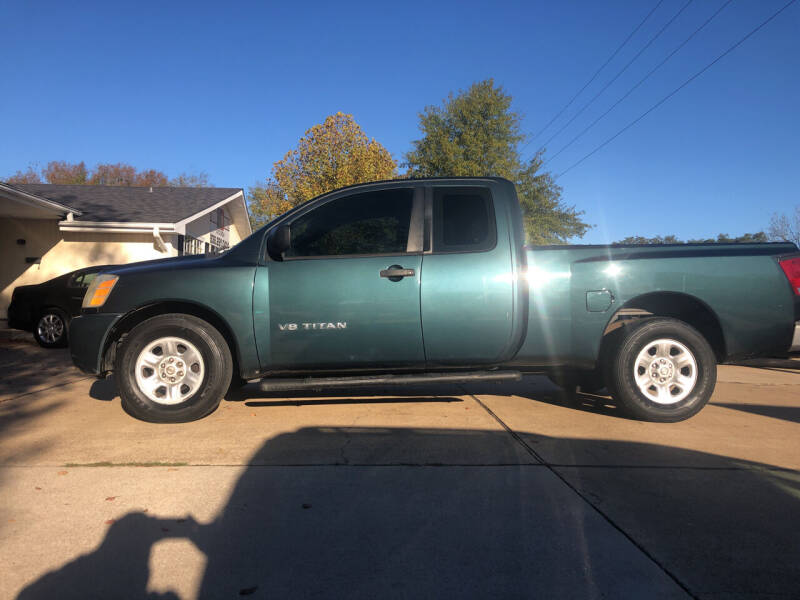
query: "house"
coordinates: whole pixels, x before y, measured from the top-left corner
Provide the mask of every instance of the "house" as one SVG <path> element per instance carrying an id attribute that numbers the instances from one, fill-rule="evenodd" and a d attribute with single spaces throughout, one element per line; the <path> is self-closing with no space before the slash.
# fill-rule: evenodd
<path id="1" fill-rule="evenodd" d="M 16 286 L 39 283 L 73 270 L 91 265 L 122 264 L 181 255 L 222 251 L 251 233 L 248 213 L 243 191 L 237 188 L 141 187 L 0 183 L 0 328 L 5 319 L 13 290 Z"/>

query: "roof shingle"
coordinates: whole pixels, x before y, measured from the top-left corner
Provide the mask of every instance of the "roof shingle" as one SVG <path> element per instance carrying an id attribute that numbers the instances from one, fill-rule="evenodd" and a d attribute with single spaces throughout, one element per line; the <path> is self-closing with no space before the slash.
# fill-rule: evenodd
<path id="1" fill-rule="evenodd" d="M 241 188 L 151 187 L 107 186 L 91 185 L 24 184 L 15 184 L 14 187 L 31 194 L 36 195 L 81 211 L 82 215 L 75 217 L 75 221 L 116 222 L 176 223 L 213 205 L 241 191 Z"/>

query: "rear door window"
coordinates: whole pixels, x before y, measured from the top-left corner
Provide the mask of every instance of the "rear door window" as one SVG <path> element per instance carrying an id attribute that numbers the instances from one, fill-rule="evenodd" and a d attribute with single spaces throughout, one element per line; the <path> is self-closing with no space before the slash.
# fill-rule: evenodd
<path id="1" fill-rule="evenodd" d="M 433 252 L 469 252 L 491 250 L 496 244 L 496 227 L 491 196 L 488 189 L 480 188 L 438 188 L 434 190 L 433 207 L 434 229 Z"/>

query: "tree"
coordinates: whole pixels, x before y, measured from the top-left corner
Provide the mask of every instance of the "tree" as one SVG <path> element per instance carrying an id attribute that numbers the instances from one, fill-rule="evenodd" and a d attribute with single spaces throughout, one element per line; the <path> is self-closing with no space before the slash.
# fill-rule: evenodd
<path id="1" fill-rule="evenodd" d="M 12 184 L 20 184 L 41 183 L 41 179 L 39 175 L 33 167 L 29 166 L 25 171 L 20 170 L 5 179 L 6 182 Z"/>
<path id="2" fill-rule="evenodd" d="M 582 237 L 591 226 L 581 220 L 582 211 L 577 211 L 574 206 L 566 206 L 561 199 L 562 188 L 555 183 L 551 173 L 540 171 L 542 164 L 542 153 L 537 153 L 521 171 L 517 173 L 516 182 L 517 191 L 522 212 L 527 244 L 565 244 L 570 238 Z"/>
<path id="3" fill-rule="evenodd" d="M 168 177 L 163 172 L 153 169 L 149 169 L 144 171 L 140 171 L 135 174 L 132 185 L 137 186 L 144 186 L 161 187 L 169 185 Z"/>
<path id="4" fill-rule="evenodd" d="M 259 184 L 250 188 L 251 215 L 255 226 L 263 223 L 297 205 L 327 192 L 344 186 L 391 178 L 395 172 L 397 164 L 387 149 L 366 135 L 351 115 L 338 112 L 325 118 L 324 122 L 307 130 L 295 149 L 290 150 L 282 159 L 274 163 L 271 177 L 263 184 Z"/>
<path id="5" fill-rule="evenodd" d="M 169 181 L 169 185 L 175 187 L 209 187 L 209 177 L 207 173 L 202 171 L 197 173 L 188 173 L 184 172 L 173 178 Z"/>
<path id="6" fill-rule="evenodd" d="M 746 233 L 740 236 L 732 237 L 730 235 L 721 233 L 716 238 L 692 239 L 685 241 L 678 239 L 675 235 L 662 236 L 658 236 L 650 238 L 639 236 L 630 236 L 616 242 L 616 244 L 640 244 L 649 245 L 672 244 L 690 244 L 713 243 L 763 243 L 768 241 L 767 236 L 764 232 L 757 232 L 755 233 Z"/>
<path id="7" fill-rule="evenodd" d="M 786 214 L 776 214 L 772 216 L 768 230 L 770 239 L 774 241 L 792 242 L 800 247 L 800 205 L 796 206 L 793 218 Z"/>
<path id="8" fill-rule="evenodd" d="M 40 174 L 31 166 L 25 171 L 18 171 L 6 180 L 10 183 L 41 183 L 43 178 L 49 184 L 78 184 L 156 187 L 165 186 L 208 187 L 208 175 L 204 172 L 193 174 L 182 173 L 170 181 L 165 174 L 159 170 L 154 169 L 138 170 L 134 166 L 124 163 L 102 163 L 97 165 L 91 171 L 87 170 L 84 162 L 74 163 L 63 161 L 50 161 Z"/>
<path id="9" fill-rule="evenodd" d="M 85 184 L 88 179 L 88 173 L 84 162 L 76 163 L 69 163 L 65 161 L 50 161 L 42 171 L 42 174 L 46 182 L 52 184 Z"/>
<path id="10" fill-rule="evenodd" d="M 274 180 L 269 180 L 263 185 L 257 185 L 250 187 L 248 193 L 249 197 L 250 215 L 251 225 L 254 229 L 265 224 L 277 216 L 291 209 L 293 206 L 280 187 Z"/>
<path id="11" fill-rule="evenodd" d="M 620 244 L 636 244 L 645 245 L 649 244 L 651 245 L 662 244 L 683 243 L 672 235 L 669 236 L 657 236 L 650 238 L 639 236 L 630 236 L 613 243 Z"/>
<path id="12" fill-rule="evenodd" d="M 590 226 L 580 219 L 583 212 L 564 204 L 561 197 L 562 191 L 550 173 L 542 170 L 542 153 L 538 153 L 526 162 L 521 156 L 518 146 L 525 138 L 521 128 L 521 116 L 511 109 L 512 97 L 489 79 L 474 84 L 467 90 L 455 95 L 451 93 L 441 106 L 427 106 L 419 116 L 422 138 L 412 142 L 413 149 L 404 156 L 411 176 L 499 176 L 507 178 L 516 184 L 524 221 L 527 241 L 534 244 L 565 243 L 570 238 L 583 236 Z"/>
<path id="13" fill-rule="evenodd" d="M 94 185 L 129 186 L 134 184 L 136 173 L 135 167 L 122 163 L 114 164 L 98 164 L 94 169 L 88 181 L 89 184 Z"/>

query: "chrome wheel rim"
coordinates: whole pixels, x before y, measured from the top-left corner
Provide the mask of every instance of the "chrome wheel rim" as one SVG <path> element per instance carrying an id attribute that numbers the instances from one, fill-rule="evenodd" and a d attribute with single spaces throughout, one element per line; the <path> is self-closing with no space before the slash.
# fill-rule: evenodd
<path id="1" fill-rule="evenodd" d="M 662 338 L 648 343 L 637 356 L 634 366 L 634 379 L 641 393 L 652 402 L 663 405 L 675 404 L 685 399 L 693 391 L 698 379 L 698 369 L 696 359 L 688 347 L 674 339 Z"/>
<path id="2" fill-rule="evenodd" d="M 198 391 L 204 379 L 204 361 L 197 347 L 187 340 L 177 337 L 163 337 L 148 343 L 138 355 L 135 365 L 136 382 L 140 390 L 149 399 L 159 404 L 172 405 L 183 402 Z"/>
<path id="3" fill-rule="evenodd" d="M 56 342 L 63 336 L 64 330 L 64 322 L 59 316 L 53 313 L 49 313 L 43 316 L 42 316 L 37 325 L 37 334 L 41 340 L 51 344 Z"/>

